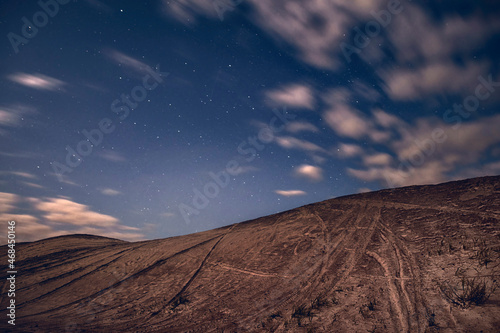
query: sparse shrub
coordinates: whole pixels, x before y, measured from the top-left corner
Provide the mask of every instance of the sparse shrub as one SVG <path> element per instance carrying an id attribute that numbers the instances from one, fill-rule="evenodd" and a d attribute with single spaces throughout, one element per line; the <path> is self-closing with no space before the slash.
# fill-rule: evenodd
<path id="1" fill-rule="evenodd" d="M 457 285 L 453 286 L 448 283 L 441 283 L 439 286 L 441 291 L 446 299 L 453 304 L 455 304 L 463 308 L 467 308 L 474 304 L 477 305 L 481 305 L 485 303 L 496 289 L 496 285 L 495 281 L 489 281 L 485 278 L 475 277 L 470 277 L 462 276 L 460 281 Z"/>
<path id="2" fill-rule="evenodd" d="M 435 321 L 435 316 L 434 312 L 431 312 L 427 311 L 426 316 L 429 328 L 430 327 L 437 327 L 437 325 Z"/>
<path id="3" fill-rule="evenodd" d="M 171 304 L 171 308 L 174 309 L 176 309 L 178 306 L 189 303 L 189 299 L 188 298 L 181 295 L 176 298 L 175 298 Z"/>
<path id="4" fill-rule="evenodd" d="M 362 305 L 361 307 L 360 305 L 359 312 L 362 316 L 364 318 L 370 317 L 369 316 L 366 310 L 364 305 Z"/>
<path id="5" fill-rule="evenodd" d="M 367 305 L 368 310 L 373 311 L 375 310 L 376 301 L 375 299 L 371 299 L 369 303 Z"/>
<path id="6" fill-rule="evenodd" d="M 360 306 L 359 312 L 363 317 L 364 318 L 371 317 L 370 312 L 375 311 L 375 307 L 377 304 L 376 300 L 372 298 L 373 299 L 370 299 L 368 303 Z"/>
<path id="7" fill-rule="evenodd" d="M 492 259 L 493 254 L 489 247 L 487 245 L 485 241 L 481 241 L 477 241 L 475 242 L 477 247 L 475 254 L 470 258 L 478 260 L 479 265 L 487 267 L 488 263 L 493 262 L 493 257 Z"/>
<path id="8" fill-rule="evenodd" d="M 307 318 L 311 321 L 312 321 L 313 316 L 314 316 L 311 310 L 311 308 L 308 308 L 305 304 L 301 304 L 293 309 L 292 316 L 290 317 L 297 319 L 298 325 L 298 326 L 302 326 L 302 319 Z"/>
<path id="9" fill-rule="evenodd" d="M 311 303 L 311 308 L 314 309 L 319 309 L 322 307 L 331 305 L 328 299 L 322 295 L 318 295 Z"/>
<path id="10" fill-rule="evenodd" d="M 279 318 L 282 318 L 282 314 L 281 311 L 278 311 L 273 313 L 269 316 L 271 319 Z"/>

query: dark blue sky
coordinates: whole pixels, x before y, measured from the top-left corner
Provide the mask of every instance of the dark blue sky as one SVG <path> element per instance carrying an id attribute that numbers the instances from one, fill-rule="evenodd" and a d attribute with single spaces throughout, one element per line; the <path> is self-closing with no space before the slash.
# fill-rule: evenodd
<path id="1" fill-rule="evenodd" d="M 19 240 L 33 240 L 68 233 L 89 233 L 130 240 L 161 238 L 214 228 L 342 195 L 383 188 L 437 182 L 500 173 L 500 131 L 499 6 L 488 0 L 457 5 L 454 1 L 440 1 L 438 6 L 416 1 L 298 1 L 222 0 L 132 1 L 67 0 L 11 1 L 0 4 L 0 28 L 2 32 L 0 79 L 0 221 L 17 220 Z"/>

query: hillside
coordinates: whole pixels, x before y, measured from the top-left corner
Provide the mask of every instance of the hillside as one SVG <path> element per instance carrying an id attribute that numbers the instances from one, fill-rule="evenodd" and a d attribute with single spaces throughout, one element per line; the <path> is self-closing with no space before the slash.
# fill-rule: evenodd
<path id="1" fill-rule="evenodd" d="M 472 179 L 428 186 L 415 186 L 340 197 L 269 216 L 191 235 L 133 243 L 87 235 L 64 236 L 17 245 L 18 277 L 16 281 L 16 332 L 337 332 L 496 332 L 500 326 L 500 291 L 494 289 L 499 272 L 500 230 L 500 176 Z M 3 285 L 0 307 L 0 330 L 12 329 L 6 326 L 7 288 L 5 263 L 0 270 L 0 280 Z M 468 286 L 484 287 L 484 298 L 480 287 L 469 301 L 460 301 L 462 281 Z M 1 258 L 6 258 L 4 245 Z"/>

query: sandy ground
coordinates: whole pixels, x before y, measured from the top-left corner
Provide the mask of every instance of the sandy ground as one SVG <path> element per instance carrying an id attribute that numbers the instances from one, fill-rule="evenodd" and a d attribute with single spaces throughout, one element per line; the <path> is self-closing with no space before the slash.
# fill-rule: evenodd
<path id="1" fill-rule="evenodd" d="M 485 177 L 433 186 L 416 186 L 342 197 L 298 208 L 290 211 L 205 232 L 173 238 L 132 243 L 86 235 L 66 236 L 17 245 L 18 274 L 16 300 L 16 332 L 372 332 L 498 332 L 500 325 L 500 292 L 493 289 L 499 276 L 500 228 L 500 177 Z M 462 307 L 446 296 L 452 290 L 460 294 L 462 278 L 477 284 L 484 283 L 489 299 Z M 2 294 L 0 318 L 6 318 L 6 267 L 1 267 Z M 9 331 L 6 320 L 2 319 L 0 330 Z M 0 251 L 5 259 L 6 246 Z"/>

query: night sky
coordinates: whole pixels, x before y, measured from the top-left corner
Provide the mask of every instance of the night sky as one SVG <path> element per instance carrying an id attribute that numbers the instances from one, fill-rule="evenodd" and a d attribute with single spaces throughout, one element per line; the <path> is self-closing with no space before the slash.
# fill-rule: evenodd
<path id="1" fill-rule="evenodd" d="M 500 173 L 500 14 L 500 5 L 496 1 L 443 2 L 338 0 L 210 0 L 146 1 L 52 0 L 32 1 L 4 0 L 0 5 L 0 189 L 1 244 L 6 242 L 7 220 L 15 220 L 19 242 L 73 233 L 86 233 L 130 240 L 162 238 L 211 229 L 343 195 L 384 188 L 433 183 Z"/>

